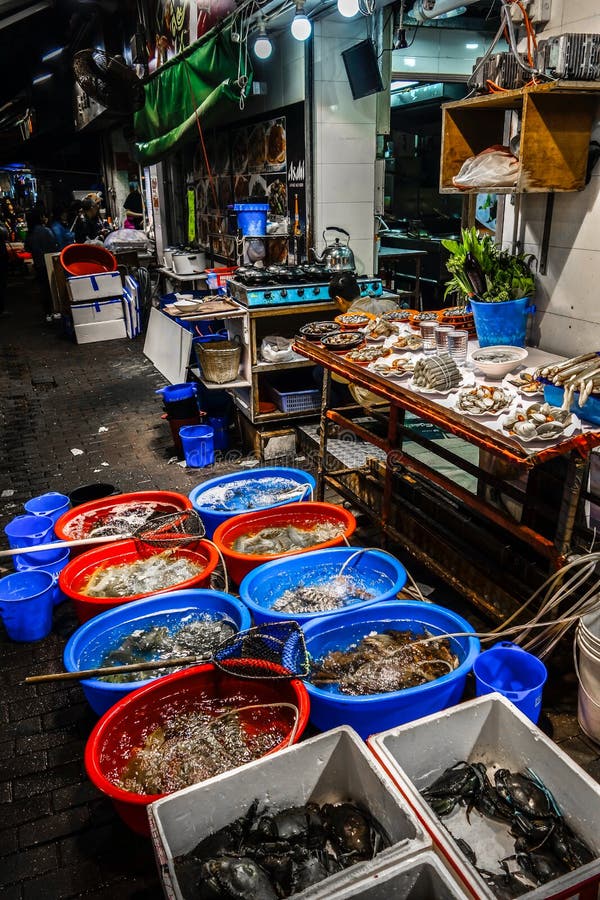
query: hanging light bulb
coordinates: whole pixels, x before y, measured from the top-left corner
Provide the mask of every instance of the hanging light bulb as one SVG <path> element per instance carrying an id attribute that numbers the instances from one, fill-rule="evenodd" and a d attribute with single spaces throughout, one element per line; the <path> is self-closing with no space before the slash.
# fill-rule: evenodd
<path id="1" fill-rule="evenodd" d="M 272 53 L 273 49 L 272 43 L 266 32 L 265 24 L 263 19 L 260 19 L 259 28 L 253 47 L 254 54 L 258 59 L 265 60 L 269 59 Z"/>
<path id="2" fill-rule="evenodd" d="M 356 15 L 359 11 L 359 0 L 337 0 L 337 8 L 340 14 L 345 17 L 350 18 Z"/>
<path id="3" fill-rule="evenodd" d="M 296 12 L 291 25 L 291 31 L 292 35 L 296 40 L 305 41 L 310 36 L 312 29 L 311 23 L 304 12 L 304 4 L 305 0 L 296 0 Z"/>

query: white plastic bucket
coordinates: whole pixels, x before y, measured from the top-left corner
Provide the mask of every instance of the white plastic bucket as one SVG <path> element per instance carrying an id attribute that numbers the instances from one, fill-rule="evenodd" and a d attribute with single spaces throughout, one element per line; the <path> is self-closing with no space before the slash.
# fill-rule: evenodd
<path id="1" fill-rule="evenodd" d="M 574 644 L 574 654 L 575 670 L 579 681 L 578 704 L 578 722 L 583 732 L 594 741 L 600 743 L 600 609 L 581 618 L 578 624 Z"/>

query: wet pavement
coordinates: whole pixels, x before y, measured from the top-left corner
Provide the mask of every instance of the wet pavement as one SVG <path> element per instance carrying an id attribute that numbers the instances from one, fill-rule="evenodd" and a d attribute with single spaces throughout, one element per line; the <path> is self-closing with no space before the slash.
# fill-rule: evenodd
<path id="1" fill-rule="evenodd" d="M 215 474 L 183 469 L 170 460 L 174 455 L 168 424 L 161 420 L 162 404 L 155 391 L 166 382 L 142 354 L 143 341 L 120 340 L 78 346 L 64 336 L 61 322 L 44 323 L 31 279 L 12 281 L 7 307 L 11 315 L 0 319 L 0 545 L 7 546 L 1 529 L 15 515 L 21 514 L 23 501 L 51 489 L 65 494 L 81 485 L 99 481 L 111 483 L 122 490 L 167 489 L 187 494 L 195 484 Z M 83 765 L 84 744 L 96 720 L 77 684 L 24 685 L 27 675 L 61 670 L 63 645 L 78 624 L 67 601 L 55 609 L 52 634 L 40 642 L 19 644 L 10 641 L 0 625 L 2 688 L 0 709 L 0 895 L 7 900 L 60 900 L 74 897 L 149 900 L 162 896 L 150 842 L 135 835 L 123 825 L 110 804 L 87 780 Z M 567 663 L 552 670 L 544 698 L 542 725 L 594 778 L 600 780 L 600 749 L 580 732 L 575 715 L 577 682 Z M 447 602 L 448 591 L 438 585 L 431 598 Z M 237 465 L 232 457 L 219 466 L 220 471 L 231 470 Z"/>

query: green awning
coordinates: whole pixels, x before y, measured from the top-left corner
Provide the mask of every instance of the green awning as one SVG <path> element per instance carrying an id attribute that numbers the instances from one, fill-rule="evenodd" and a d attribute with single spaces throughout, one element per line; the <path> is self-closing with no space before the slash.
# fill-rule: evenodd
<path id="1" fill-rule="evenodd" d="M 234 105 L 239 103 L 241 87 L 237 86 L 240 44 L 232 42 L 230 25 L 225 28 L 212 30 L 159 69 L 144 86 L 146 100 L 144 108 L 135 114 L 134 123 L 137 157 L 142 166 L 151 165 L 194 138 L 197 133 L 196 112 L 203 129 L 230 120 Z M 241 72 L 248 79 L 244 89 L 244 96 L 249 92 L 252 78 L 252 68 L 248 58 L 242 53 Z"/>

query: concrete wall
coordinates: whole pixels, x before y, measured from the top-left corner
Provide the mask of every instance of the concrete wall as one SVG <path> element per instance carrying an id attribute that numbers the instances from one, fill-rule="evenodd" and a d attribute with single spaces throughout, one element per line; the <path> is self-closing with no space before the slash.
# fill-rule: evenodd
<path id="1" fill-rule="evenodd" d="M 600 163 L 594 171 L 590 182 L 582 192 L 556 194 L 548 256 L 547 275 L 538 277 L 536 328 L 539 344 L 543 349 L 571 356 L 600 346 L 600 304 L 597 299 L 600 282 Z M 543 31 L 543 37 L 569 32 L 600 32 L 600 0 L 552 0 L 551 20 Z M 522 196 L 521 221 L 518 233 L 524 250 L 539 256 L 547 198 L 545 194 L 531 194 Z M 505 243 L 511 239 L 513 228 L 513 208 L 507 200 L 504 235 Z M 592 138 L 600 141 L 600 105 Z"/>
<path id="2" fill-rule="evenodd" d="M 365 24 L 363 16 L 356 21 L 343 20 L 339 14 L 335 14 L 314 24 L 314 65 L 315 191 L 314 232 L 319 253 L 323 248 L 321 233 L 326 226 L 339 226 L 350 232 L 350 241 L 359 273 L 373 274 L 374 229 L 374 164 L 376 152 L 376 95 L 354 101 L 340 52 L 365 38 Z"/>

